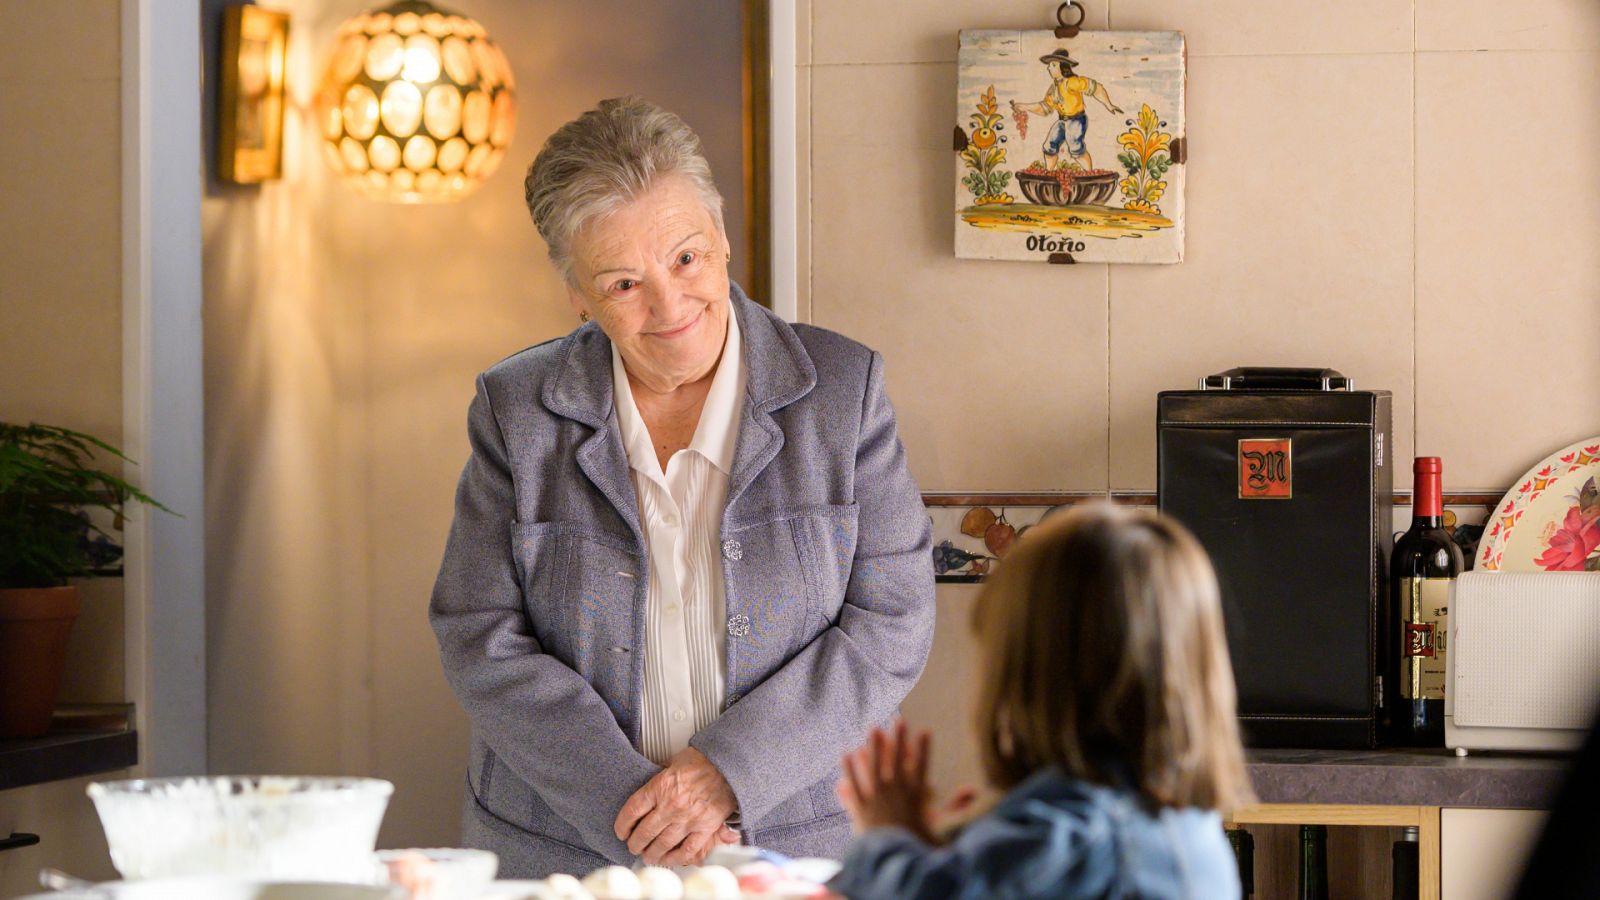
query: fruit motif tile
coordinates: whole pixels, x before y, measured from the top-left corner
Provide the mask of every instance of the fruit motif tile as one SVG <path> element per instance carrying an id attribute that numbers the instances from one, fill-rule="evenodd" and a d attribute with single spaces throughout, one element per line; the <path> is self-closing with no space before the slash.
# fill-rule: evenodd
<path id="1" fill-rule="evenodd" d="M 937 583 L 980 583 L 1000 566 L 1017 541 L 1047 517 L 1059 514 L 1080 503 L 1105 500 L 1104 495 L 1042 495 L 1037 498 L 997 495 L 987 504 L 983 496 L 973 496 L 974 505 L 948 505 L 950 498 L 931 497 L 926 508 L 933 527 L 932 558 Z M 1494 497 L 1472 497 L 1445 507 L 1445 527 L 1462 550 L 1469 569 Z M 1401 496 L 1393 511 L 1393 529 L 1398 534 L 1408 528 L 1412 514 L 1408 499 Z M 1154 509 L 1155 497 L 1148 493 L 1112 494 L 1112 502 Z"/>

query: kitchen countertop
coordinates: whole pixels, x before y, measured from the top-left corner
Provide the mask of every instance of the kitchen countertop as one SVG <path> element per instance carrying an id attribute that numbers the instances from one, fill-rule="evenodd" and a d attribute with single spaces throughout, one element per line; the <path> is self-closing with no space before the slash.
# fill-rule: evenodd
<path id="1" fill-rule="evenodd" d="M 1541 809 L 1547 809 L 1554 798 L 1571 758 L 1564 756 L 1478 752 L 1458 759 L 1451 750 L 1440 749 L 1330 750 L 1260 749 L 1247 751 L 1249 774 L 1260 803 L 1336 804 Z"/>

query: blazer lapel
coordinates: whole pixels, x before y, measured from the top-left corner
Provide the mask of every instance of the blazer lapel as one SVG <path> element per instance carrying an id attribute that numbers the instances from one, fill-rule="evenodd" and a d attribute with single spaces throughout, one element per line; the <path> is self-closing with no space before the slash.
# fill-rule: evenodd
<path id="1" fill-rule="evenodd" d="M 743 342 L 747 395 L 744 402 L 726 503 L 729 508 L 784 447 L 784 433 L 770 413 L 808 394 L 816 385 L 816 370 L 807 351 L 789 324 L 748 298 L 737 285 L 730 285 L 730 306 L 739 323 Z M 628 461 L 614 414 L 610 342 L 596 323 L 589 323 L 568 336 L 566 351 L 555 378 L 546 384 L 542 402 L 553 412 L 590 426 L 595 432 L 580 445 L 576 454 L 579 467 L 615 508 L 642 545 L 644 540 Z"/>
<path id="2" fill-rule="evenodd" d="M 730 508 L 749 485 L 777 455 L 784 445 L 784 434 L 770 413 L 803 397 L 816 386 L 816 371 L 808 353 L 791 327 L 774 314 L 747 298 L 737 285 L 731 285 L 730 302 L 740 326 L 746 372 L 747 393 L 730 476 L 726 507 Z"/>
<path id="3" fill-rule="evenodd" d="M 566 339 L 568 345 L 556 377 L 546 383 L 542 401 L 553 412 L 587 425 L 595 430 L 578 448 L 575 454 L 579 468 L 614 507 L 642 547 L 644 540 L 628 459 L 615 420 L 610 341 L 594 322 L 581 327 Z"/>

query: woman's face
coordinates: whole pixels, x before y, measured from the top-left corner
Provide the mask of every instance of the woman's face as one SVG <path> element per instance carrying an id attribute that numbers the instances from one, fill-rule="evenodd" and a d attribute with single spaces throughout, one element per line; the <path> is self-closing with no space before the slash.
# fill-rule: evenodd
<path id="1" fill-rule="evenodd" d="M 569 299 L 576 311 L 590 315 L 617 346 L 629 375 L 654 391 L 666 392 L 709 375 L 715 368 L 725 340 L 729 311 L 728 242 L 687 178 L 668 175 L 647 192 L 609 216 L 586 224 L 572 246 L 573 268 Z"/>

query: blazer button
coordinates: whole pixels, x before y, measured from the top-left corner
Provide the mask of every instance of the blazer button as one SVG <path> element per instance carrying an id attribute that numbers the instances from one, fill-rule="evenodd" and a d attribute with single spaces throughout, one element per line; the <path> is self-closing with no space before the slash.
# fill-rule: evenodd
<path id="1" fill-rule="evenodd" d="M 742 543 L 736 540 L 727 540 L 722 543 L 722 552 L 725 558 L 732 561 L 738 561 L 742 559 Z"/>
<path id="2" fill-rule="evenodd" d="M 741 614 L 736 614 L 728 618 L 727 623 L 728 634 L 733 637 L 740 638 L 747 636 L 750 632 L 751 622 L 748 616 Z"/>

